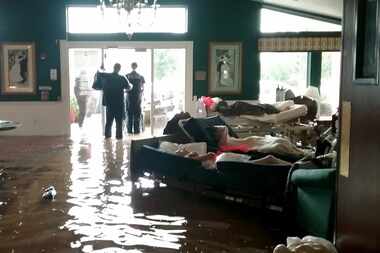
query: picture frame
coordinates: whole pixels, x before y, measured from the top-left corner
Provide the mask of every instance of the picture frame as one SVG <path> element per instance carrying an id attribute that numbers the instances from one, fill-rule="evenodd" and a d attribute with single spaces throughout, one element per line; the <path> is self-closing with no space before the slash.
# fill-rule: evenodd
<path id="1" fill-rule="evenodd" d="M 1 84 L 0 89 L 1 95 L 32 95 L 36 94 L 36 69 L 35 48 L 35 44 L 27 42 L 28 43 L 5 43 L 0 45 L 0 54 Z"/>
<path id="2" fill-rule="evenodd" d="M 208 91 L 209 95 L 240 95 L 242 92 L 242 42 L 210 42 L 209 47 L 209 80 Z"/>

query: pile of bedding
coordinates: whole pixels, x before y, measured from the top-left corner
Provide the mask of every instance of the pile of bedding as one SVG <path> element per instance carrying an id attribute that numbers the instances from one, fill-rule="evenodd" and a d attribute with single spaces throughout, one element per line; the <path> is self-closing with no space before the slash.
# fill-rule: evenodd
<path id="1" fill-rule="evenodd" d="M 293 100 L 289 100 L 272 104 L 262 104 L 254 100 L 224 101 L 219 98 L 202 97 L 201 100 L 203 102 L 209 116 L 217 114 L 221 116 L 232 125 L 237 125 L 256 124 L 253 122 L 269 123 L 274 124 L 288 122 L 306 116 L 308 112 L 308 107 L 303 104 L 295 104 Z"/>
<path id="2" fill-rule="evenodd" d="M 189 158 L 200 161 L 205 169 L 217 169 L 217 162 L 233 162 L 250 163 L 253 165 L 261 165 L 266 166 L 270 165 L 275 166 L 290 166 L 291 163 L 278 158 L 272 155 L 267 155 L 261 158 L 255 159 L 252 160 L 250 155 L 230 152 L 219 152 L 215 153 L 206 151 L 208 145 L 204 142 L 183 144 L 179 144 L 171 142 L 164 141 L 160 143 L 159 149 L 164 152 L 181 156 Z"/>
<path id="3" fill-rule="evenodd" d="M 247 162 L 255 164 L 276 165 L 287 165 L 304 157 L 307 153 L 303 150 L 298 148 L 287 139 L 278 137 L 266 136 L 252 136 L 245 138 L 238 138 L 232 129 L 218 116 L 207 118 L 191 118 L 179 121 L 182 130 L 188 137 L 191 143 L 181 144 L 166 142 L 160 143 L 160 150 L 168 153 L 190 158 L 201 161 L 203 166 L 208 169 L 215 169 L 217 161 L 234 161 Z"/>
<path id="4" fill-rule="evenodd" d="M 307 115 L 307 106 L 303 105 L 294 104 L 290 99 L 289 101 L 279 102 L 272 106 L 278 111 L 275 113 L 265 113 L 261 115 L 252 115 L 245 113 L 243 110 L 238 117 L 242 119 L 237 119 L 235 115 L 235 120 L 242 120 L 246 122 L 252 123 L 252 122 L 256 121 L 264 123 L 270 123 L 274 124 L 288 122 L 299 118 Z M 221 115 L 225 118 L 227 118 L 230 116 Z"/>

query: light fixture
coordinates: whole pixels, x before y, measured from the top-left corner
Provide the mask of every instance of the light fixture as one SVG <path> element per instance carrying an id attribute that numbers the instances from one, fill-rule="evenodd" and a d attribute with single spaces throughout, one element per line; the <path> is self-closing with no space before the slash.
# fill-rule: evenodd
<path id="1" fill-rule="evenodd" d="M 156 11 L 158 7 L 157 0 L 99 0 L 99 4 L 102 14 L 104 15 L 106 8 L 116 8 L 118 16 L 122 26 L 124 26 L 125 31 L 129 39 L 131 39 L 137 27 L 142 26 L 144 21 L 144 24 L 150 23 L 150 26 L 153 22 L 153 20 L 149 21 L 150 20 L 141 20 L 148 17 L 141 17 L 143 10 L 151 9 L 153 12 L 153 18 L 154 18 Z"/>

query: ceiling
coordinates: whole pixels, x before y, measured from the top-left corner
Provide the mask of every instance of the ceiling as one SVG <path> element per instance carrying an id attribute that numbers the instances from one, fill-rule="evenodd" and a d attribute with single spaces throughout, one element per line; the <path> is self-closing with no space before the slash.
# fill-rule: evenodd
<path id="1" fill-rule="evenodd" d="M 295 10 L 298 10 L 314 14 L 335 18 L 341 19 L 343 15 L 343 0 L 254 0 L 256 1 L 265 3 L 270 4 L 276 6 L 283 7 Z"/>

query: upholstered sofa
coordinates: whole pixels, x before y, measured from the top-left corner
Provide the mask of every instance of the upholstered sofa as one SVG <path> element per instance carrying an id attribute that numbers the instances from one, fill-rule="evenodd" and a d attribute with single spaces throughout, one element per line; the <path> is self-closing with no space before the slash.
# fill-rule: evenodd
<path id="1" fill-rule="evenodd" d="M 294 157 L 278 157 L 291 163 L 279 165 L 263 165 L 253 164 L 252 161 L 263 157 L 267 155 L 255 151 L 248 153 L 251 157 L 250 161 L 220 161 L 216 163 L 216 169 L 211 170 L 204 167 L 200 161 L 195 160 L 175 154 L 164 152 L 159 147 L 161 142 L 166 141 L 179 143 L 194 142 L 206 142 L 208 151 L 217 151 L 217 142 L 212 134 L 208 131 L 210 127 L 218 125 L 226 125 L 224 121 L 218 117 L 209 117 L 211 118 L 199 119 L 191 118 L 182 126 L 187 133 L 187 138 L 179 137 L 175 135 L 164 136 L 132 141 L 131 152 L 131 167 L 132 177 L 135 179 L 143 175 L 147 172 L 164 181 L 168 182 L 169 186 L 174 185 L 179 186 L 190 185 L 190 189 L 196 189 L 202 193 L 206 192 L 212 195 L 216 194 L 223 198 L 231 199 L 246 200 L 262 207 L 282 207 L 284 203 L 284 198 L 287 185 L 289 172 L 291 168 Z M 229 128 L 229 135 L 234 136 L 233 130 Z"/>
<path id="2" fill-rule="evenodd" d="M 335 215 L 336 187 L 336 169 L 330 168 L 302 168 L 302 166 L 291 174 L 291 197 L 292 201 L 289 203 L 291 206 L 293 216 L 299 229 L 306 234 L 325 238 L 332 240 L 333 235 Z"/>
<path id="3" fill-rule="evenodd" d="M 175 136 L 164 136 L 132 141 L 131 156 L 131 169 L 132 177 L 136 179 L 148 173 L 165 182 L 170 186 L 175 186 L 181 188 L 194 190 L 200 193 L 229 200 L 235 200 L 239 202 L 244 202 L 259 207 L 282 207 L 284 202 L 284 198 L 288 175 L 291 165 L 258 165 L 247 162 L 225 161 L 216 163 L 216 169 L 205 169 L 200 161 L 165 152 L 159 149 L 159 143 L 162 141 L 179 141 Z"/>

